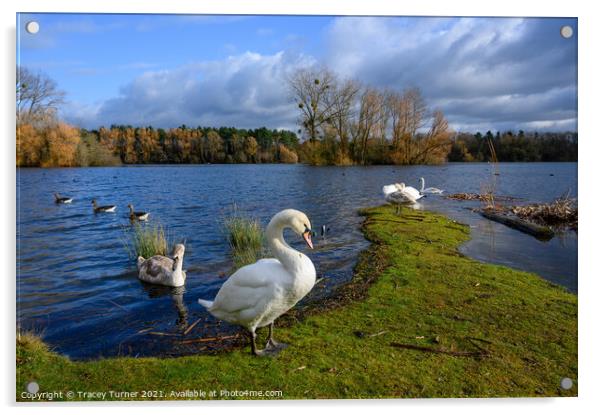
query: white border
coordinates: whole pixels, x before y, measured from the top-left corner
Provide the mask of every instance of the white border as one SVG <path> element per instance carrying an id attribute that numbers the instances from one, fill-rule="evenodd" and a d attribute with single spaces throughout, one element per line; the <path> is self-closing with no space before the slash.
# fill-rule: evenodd
<path id="1" fill-rule="evenodd" d="M 580 209 L 579 262 L 579 398 L 550 399 L 438 400 L 337 401 L 235 402 L 202 402 L 158 403 L 90 404 L 84 410 L 88 413 L 104 413 L 110 407 L 122 406 L 124 411 L 133 406 L 142 407 L 150 414 L 164 413 L 168 405 L 177 406 L 177 411 L 201 414 L 207 411 L 220 414 L 234 412 L 299 414 L 321 410 L 362 413 L 374 405 L 379 412 L 395 413 L 399 412 L 461 414 L 505 414 L 517 411 L 544 411 L 548 414 L 574 412 L 587 413 L 602 407 L 599 390 L 602 369 L 599 348 L 602 344 L 599 319 L 602 315 L 600 305 L 602 271 L 597 264 L 599 226 L 596 219 L 601 193 L 596 178 L 601 176 L 602 135 L 599 120 L 601 90 L 599 77 L 602 72 L 600 59 L 601 21 L 591 2 L 563 1 L 528 2 L 524 0 L 506 0 L 499 2 L 460 0 L 449 1 L 417 0 L 410 2 L 378 0 L 348 0 L 344 1 L 320 0 L 263 1 L 231 0 L 196 2 L 177 0 L 158 2 L 127 0 L 105 0 L 101 2 L 22 0 L 18 3 L 1 2 L 2 34 L 2 97 L 8 105 L 2 105 L 2 187 L 0 209 L 6 226 L 0 252 L 3 267 L 4 323 L 1 342 L 5 366 L 1 379 L 2 403 L 14 409 L 14 395 L 15 259 L 14 77 L 15 59 L 15 12 L 28 12 L 206 13 L 227 14 L 318 14 L 341 15 L 428 15 L 473 16 L 566 16 L 579 18 L 579 203 Z M 62 413 L 83 410 L 72 404 L 21 406 L 20 412 Z"/>

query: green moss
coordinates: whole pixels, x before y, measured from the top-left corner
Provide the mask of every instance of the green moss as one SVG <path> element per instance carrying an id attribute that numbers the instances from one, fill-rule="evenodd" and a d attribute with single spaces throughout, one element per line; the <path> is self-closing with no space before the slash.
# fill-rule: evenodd
<path id="1" fill-rule="evenodd" d="M 250 355 L 247 348 L 219 354 L 164 359 L 154 358 L 119 358 L 85 362 L 73 362 L 48 350 L 38 342 L 17 342 L 17 399 L 29 380 L 38 381 L 41 391 L 127 391 L 160 390 L 166 393 L 188 389 L 212 391 L 231 390 L 280 390 L 284 399 L 312 398 L 567 396 L 577 396 L 577 296 L 532 274 L 478 262 L 460 255 L 456 248 L 470 237 L 468 228 L 437 214 L 406 210 L 398 217 L 388 205 L 362 212 L 366 217 L 364 231 L 374 245 L 360 257 L 354 282 L 340 292 L 338 298 L 353 298 L 342 306 L 309 313 L 302 321 L 276 330 L 277 338 L 291 345 L 276 358 L 257 358 Z M 392 347 L 393 342 L 453 352 L 488 352 L 489 357 L 463 357 Z M 559 387 L 562 377 L 572 378 L 576 384 L 568 392 Z"/>

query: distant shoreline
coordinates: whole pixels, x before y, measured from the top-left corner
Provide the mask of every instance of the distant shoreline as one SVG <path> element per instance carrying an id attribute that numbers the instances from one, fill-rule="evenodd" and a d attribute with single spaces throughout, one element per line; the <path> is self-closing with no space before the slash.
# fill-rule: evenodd
<path id="1" fill-rule="evenodd" d="M 39 166 L 14 166 L 18 169 L 70 169 L 93 168 L 120 167 L 147 167 L 170 166 L 229 166 L 252 165 L 260 166 L 263 165 L 267 166 L 278 165 L 297 165 L 311 167 L 338 167 L 342 168 L 363 167 L 367 168 L 380 166 L 389 167 L 435 166 L 444 166 L 450 164 L 491 164 L 491 162 L 485 161 L 449 161 L 449 162 L 438 164 L 380 164 L 364 165 L 360 164 L 346 165 L 314 165 L 307 163 L 149 163 L 147 164 L 141 163 L 98 166 L 70 166 L 68 167 L 54 166 L 43 167 Z M 499 161 L 498 164 L 540 164 L 569 163 L 578 164 L 577 160 L 573 161 Z"/>

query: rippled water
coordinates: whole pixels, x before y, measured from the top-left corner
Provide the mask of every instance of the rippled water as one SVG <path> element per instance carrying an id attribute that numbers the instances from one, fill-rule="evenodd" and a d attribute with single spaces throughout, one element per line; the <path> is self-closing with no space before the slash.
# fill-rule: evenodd
<path id="1" fill-rule="evenodd" d="M 315 237 L 315 250 L 309 253 L 323 281 L 312 293 L 314 297 L 328 294 L 332 287 L 349 280 L 358 254 L 367 244 L 359 228 L 358 208 L 382 204 L 381 185 L 399 181 L 418 186 L 418 177 L 425 176 L 428 186 L 440 187 L 449 192 L 479 192 L 482 184 L 491 178 L 491 167 L 486 164 L 451 164 L 442 166 L 315 167 L 297 165 L 134 166 L 113 168 L 43 169 L 19 169 L 17 183 L 18 222 L 17 233 L 18 320 L 22 327 L 37 331 L 55 349 L 74 358 L 88 358 L 117 355 L 174 355 L 198 352 L 221 344 L 186 342 L 202 337 L 220 336 L 237 330 L 214 320 L 196 303 L 197 297 L 212 299 L 231 268 L 222 220 L 234 204 L 266 224 L 275 212 L 293 206 L 307 213 L 316 231 L 323 223 L 331 229 L 325 238 Z M 486 220 L 466 209 L 476 204 L 448 200 L 432 194 L 421 203 L 424 208 L 442 212 L 472 226 L 472 240 L 462 247 L 463 252 L 476 258 L 535 272 L 572 290 L 577 291 L 577 237 L 571 232 L 547 242 L 542 242 L 501 225 Z M 123 246 L 124 230 L 129 226 L 127 203 L 133 203 L 137 210 L 151 211 L 151 219 L 162 222 L 174 238 L 187 241 L 184 268 L 189 271 L 185 290 L 154 287 L 137 281 L 135 263 Z M 517 196 L 530 201 L 548 201 L 567 192 L 576 197 L 577 164 L 573 163 L 503 164 L 499 165 L 498 194 Z M 118 204 L 116 214 L 93 214 L 90 202 L 93 197 L 103 204 Z M 73 197 L 72 205 L 54 205 L 52 191 Z M 292 234 L 285 237 L 298 249 L 305 249 L 301 241 Z M 200 319 L 199 323 L 185 336 L 181 335 L 186 327 Z"/>

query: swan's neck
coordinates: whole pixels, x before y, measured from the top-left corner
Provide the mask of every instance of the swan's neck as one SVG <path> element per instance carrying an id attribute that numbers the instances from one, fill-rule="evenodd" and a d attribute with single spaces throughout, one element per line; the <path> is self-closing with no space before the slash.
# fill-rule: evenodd
<path id="1" fill-rule="evenodd" d="M 421 190 L 419 191 L 423 192 L 425 187 L 425 182 L 424 178 L 422 178 L 420 179 L 421 183 Z"/>
<path id="2" fill-rule="evenodd" d="M 283 238 L 283 234 L 284 226 L 277 223 L 271 223 L 266 230 L 267 242 L 270 249 L 273 254 L 283 265 L 287 270 L 294 274 L 296 274 L 300 266 L 300 260 L 303 256 L 303 254 L 289 246 Z"/>
<path id="3" fill-rule="evenodd" d="M 175 261 L 175 267 L 171 275 L 172 283 L 173 285 L 178 286 L 183 285 L 185 282 L 185 274 L 182 270 L 183 264 L 183 258 L 182 258 L 178 256 L 176 260 Z"/>

